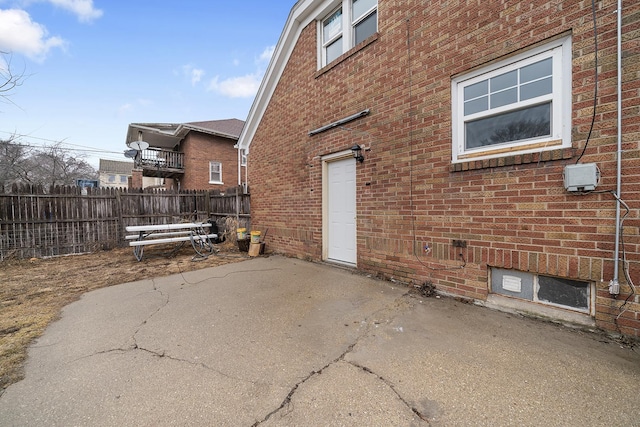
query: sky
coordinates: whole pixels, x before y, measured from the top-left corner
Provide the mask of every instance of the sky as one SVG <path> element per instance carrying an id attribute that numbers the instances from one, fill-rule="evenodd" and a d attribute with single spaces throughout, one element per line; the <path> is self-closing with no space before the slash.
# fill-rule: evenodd
<path id="1" fill-rule="evenodd" d="M 181 123 L 234 118 L 245 120 L 286 20 L 295 0 L 245 0 L 241 2 L 219 0 L 0 0 L 0 72 L 10 69 L 13 73 L 24 74 L 22 85 L 11 91 L 7 99 L 0 99 L 0 140 L 17 134 L 21 143 L 33 146 L 48 146 L 59 143 L 73 156 L 82 156 L 97 169 L 100 158 L 127 161 L 124 155 L 126 134 L 129 123 Z"/>

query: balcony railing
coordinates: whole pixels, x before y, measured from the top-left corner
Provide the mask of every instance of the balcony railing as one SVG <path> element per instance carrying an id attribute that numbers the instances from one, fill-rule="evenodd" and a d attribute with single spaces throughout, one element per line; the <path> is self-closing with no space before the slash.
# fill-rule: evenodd
<path id="1" fill-rule="evenodd" d="M 136 166 L 142 168 L 144 176 L 165 177 L 171 177 L 184 173 L 184 153 L 177 152 L 152 148 L 148 148 L 139 152 L 135 160 Z"/>

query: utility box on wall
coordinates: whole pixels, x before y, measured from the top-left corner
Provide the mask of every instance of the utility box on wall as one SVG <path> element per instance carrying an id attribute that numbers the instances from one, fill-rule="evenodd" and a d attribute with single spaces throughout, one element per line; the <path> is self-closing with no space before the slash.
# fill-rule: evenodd
<path id="1" fill-rule="evenodd" d="M 565 166 L 564 173 L 563 173 L 565 189 L 570 192 L 580 192 L 593 190 L 597 187 L 600 176 L 599 169 L 595 163 L 589 163 L 587 164 L 574 164 Z"/>

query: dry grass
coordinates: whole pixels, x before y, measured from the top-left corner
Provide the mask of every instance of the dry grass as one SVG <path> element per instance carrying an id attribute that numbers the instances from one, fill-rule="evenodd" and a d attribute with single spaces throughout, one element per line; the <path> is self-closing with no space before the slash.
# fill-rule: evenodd
<path id="1" fill-rule="evenodd" d="M 163 276 L 236 262 L 246 259 L 248 254 L 239 252 L 235 246 L 224 244 L 218 254 L 199 261 L 191 261 L 195 251 L 186 244 L 174 257 L 166 257 L 168 248 L 155 247 L 145 250 L 143 261 L 137 262 L 130 248 L 122 248 L 90 254 L 47 259 L 7 260 L 0 262 L 0 394 L 7 387 L 23 378 L 23 365 L 26 359 L 28 345 L 43 333 L 48 324 L 57 319 L 63 307 L 79 298 L 83 293 L 103 287 L 145 279 L 154 276 Z"/>

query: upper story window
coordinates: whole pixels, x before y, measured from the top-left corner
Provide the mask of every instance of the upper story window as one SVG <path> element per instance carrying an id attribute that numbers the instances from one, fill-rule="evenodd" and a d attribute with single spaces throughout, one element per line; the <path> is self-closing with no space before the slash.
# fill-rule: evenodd
<path id="1" fill-rule="evenodd" d="M 342 33 L 342 8 L 340 8 L 323 21 L 323 50 L 324 64 L 331 62 L 343 53 L 342 40 L 343 38 Z"/>
<path id="2" fill-rule="evenodd" d="M 322 22 L 321 30 L 322 34 L 321 37 L 322 43 L 321 47 L 322 53 L 321 65 L 323 66 L 328 64 L 337 58 L 349 49 L 366 39 L 377 31 L 377 0 L 342 0 L 340 6 L 332 11 Z"/>
<path id="3" fill-rule="evenodd" d="M 571 46 L 570 37 L 512 58 L 455 79 L 452 83 L 452 117 L 453 161 L 458 162 L 554 149 L 570 146 L 571 108 Z"/>
<path id="4" fill-rule="evenodd" d="M 358 44 L 376 32 L 377 32 L 377 0 L 354 0 L 352 4 L 352 26 L 353 30 L 354 46 Z"/>
<path id="5" fill-rule="evenodd" d="M 214 161 L 212 161 L 211 160 L 209 169 L 210 175 L 209 183 L 212 184 L 222 184 L 222 163 Z"/>

